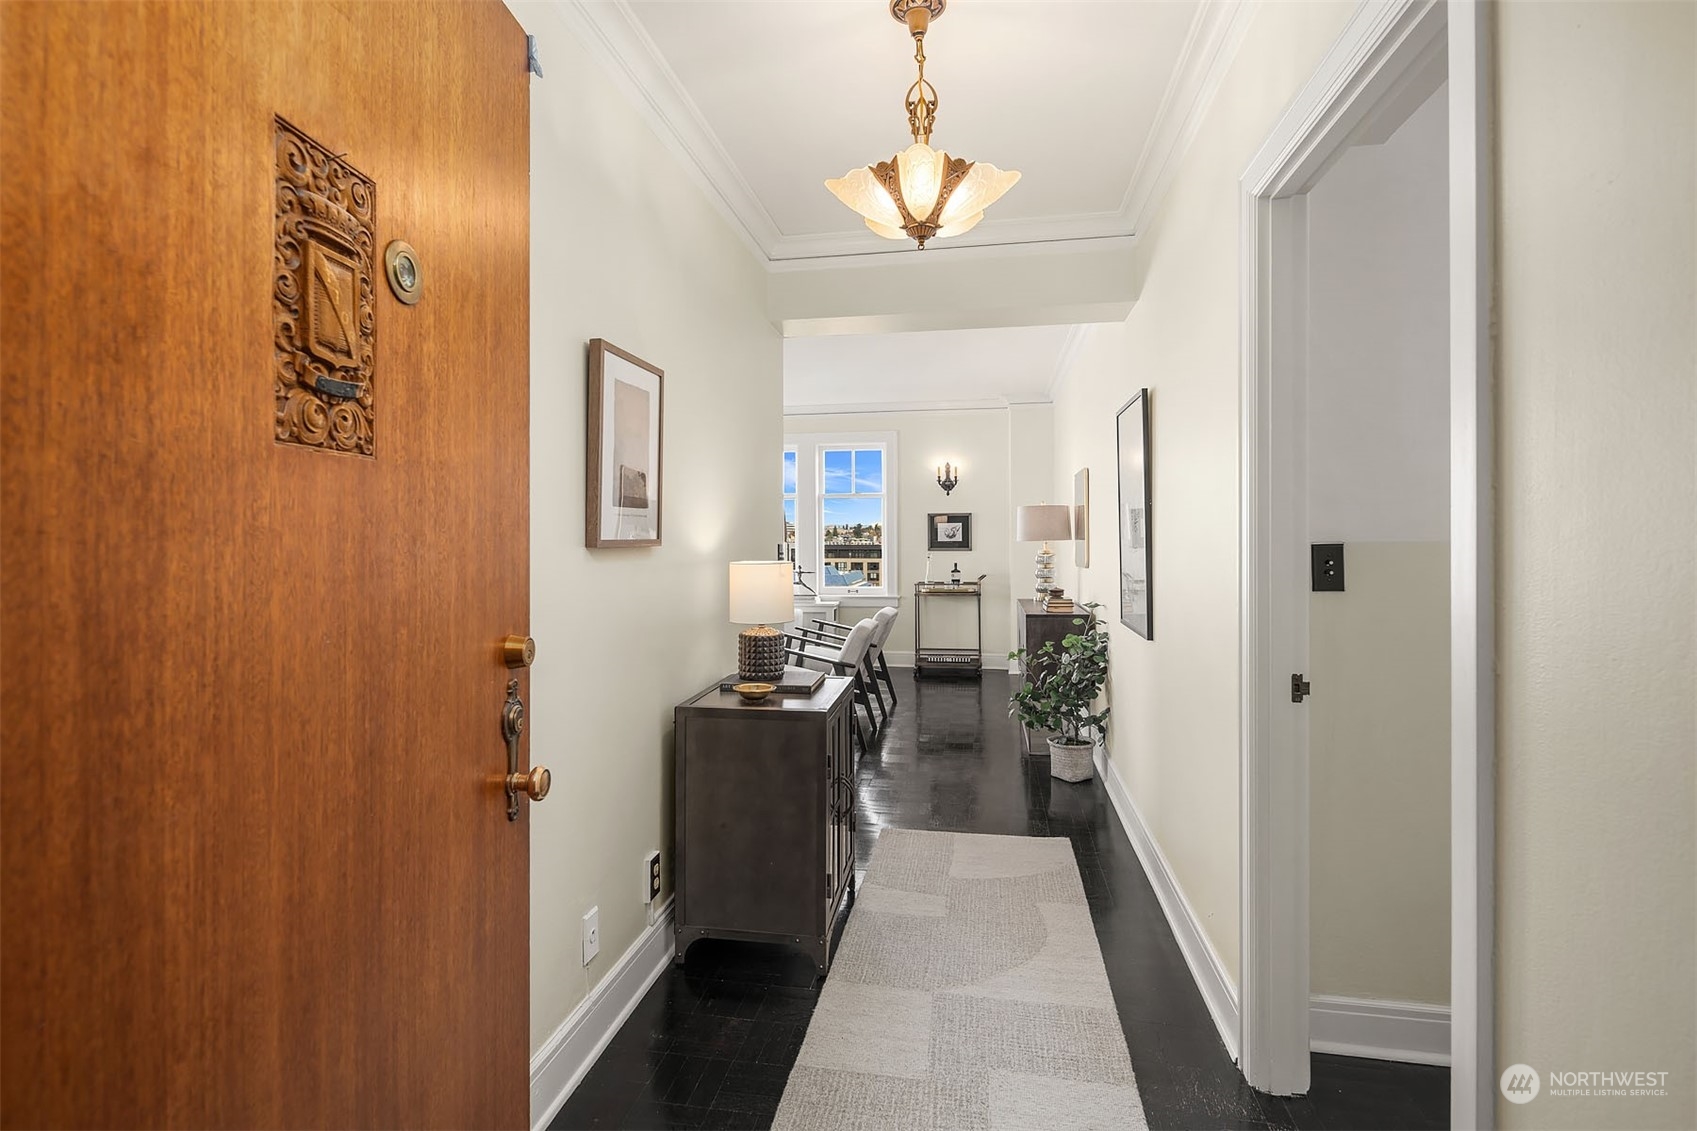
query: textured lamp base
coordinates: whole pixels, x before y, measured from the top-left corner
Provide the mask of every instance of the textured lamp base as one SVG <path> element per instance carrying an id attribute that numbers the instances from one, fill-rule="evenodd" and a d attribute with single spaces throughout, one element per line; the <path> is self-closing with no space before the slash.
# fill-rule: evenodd
<path id="1" fill-rule="evenodd" d="M 785 672 L 785 647 L 783 633 L 766 625 L 743 630 L 738 637 L 738 678 L 746 682 L 778 683 Z"/>
<path id="2" fill-rule="evenodd" d="M 1041 549 L 1036 556 L 1035 584 L 1037 596 L 1040 600 L 1047 595 L 1054 583 L 1054 554 L 1048 543 L 1044 542 Z"/>

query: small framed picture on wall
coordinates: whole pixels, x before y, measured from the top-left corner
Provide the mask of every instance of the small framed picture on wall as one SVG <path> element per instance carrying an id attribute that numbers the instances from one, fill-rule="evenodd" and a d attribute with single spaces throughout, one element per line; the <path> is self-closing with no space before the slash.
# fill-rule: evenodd
<path id="1" fill-rule="evenodd" d="M 661 544 L 662 460 L 662 370 L 598 337 L 589 343 L 587 434 L 586 546 L 593 548 L 657 546 Z"/>
<path id="2" fill-rule="evenodd" d="M 1089 520 L 1089 469 L 1085 468 L 1076 471 L 1074 479 L 1073 528 L 1074 533 L 1075 565 L 1086 568 L 1090 563 Z"/>
<path id="3" fill-rule="evenodd" d="M 928 550 L 971 550 L 971 514 L 942 514 L 934 513 L 928 515 Z"/>
<path id="4" fill-rule="evenodd" d="M 1146 639 L 1153 640 L 1152 593 L 1151 487 L 1149 390 L 1145 387 L 1122 408 L 1116 418 L 1118 453 L 1119 562 L 1121 622 Z"/>

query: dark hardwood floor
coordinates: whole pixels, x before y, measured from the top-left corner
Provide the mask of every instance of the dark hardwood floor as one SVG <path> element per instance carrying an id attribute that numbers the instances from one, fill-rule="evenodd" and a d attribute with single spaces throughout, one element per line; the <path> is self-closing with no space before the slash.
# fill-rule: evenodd
<path id="1" fill-rule="evenodd" d="M 1448 1069 L 1315 1054 L 1312 1092 L 1294 1100 L 1263 1095 L 1246 1085 L 1221 1043 L 1156 898 L 1098 780 L 1073 785 L 1049 778 L 1046 758 L 1027 759 L 1020 754 L 1017 729 L 1005 716 L 1010 681 L 1003 672 L 986 672 L 982 681 L 914 681 L 909 670 L 894 671 L 900 701 L 886 729 L 859 766 L 857 863 L 863 873 L 880 829 L 888 827 L 1068 837 L 1073 845 L 1151 1128 L 1442 1128 L 1448 1126 Z M 552 1123 L 554 1128 L 764 1128 L 770 1124 L 820 990 L 811 961 L 785 948 L 709 940 L 698 943 L 652 987 Z"/>

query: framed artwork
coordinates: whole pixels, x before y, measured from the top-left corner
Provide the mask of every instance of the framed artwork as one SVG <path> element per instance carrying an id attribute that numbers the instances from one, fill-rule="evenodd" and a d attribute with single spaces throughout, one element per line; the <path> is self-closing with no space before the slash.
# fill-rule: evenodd
<path id="1" fill-rule="evenodd" d="M 588 412 L 587 417 L 586 546 L 593 548 L 657 546 L 661 544 L 662 461 L 662 370 L 599 338 L 589 342 Z"/>
<path id="2" fill-rule="evenodd" d="M 1090 558 L 1089 525 L 1089 474 L 1088 467 L 1075 472 L 1073 488 L 1073 520 L 1075 565 L 1079 567 L 1088 567 Z"/>
<path id="3" fill-rule="evenodd" d="M 940 514 L 928 514 L 928 550 L 971 550 L 971 514 Z"/>
<path id="4" fill-rule="evenodd" d="M 1152 602 L 1152 564 L 1149 437 L 1149 391 L 1145 387 L 1120 410 L 1116 418 L 1118 481 L 1120 613 L 1121 622 L 1149 641 L 1153 639 Z"/>

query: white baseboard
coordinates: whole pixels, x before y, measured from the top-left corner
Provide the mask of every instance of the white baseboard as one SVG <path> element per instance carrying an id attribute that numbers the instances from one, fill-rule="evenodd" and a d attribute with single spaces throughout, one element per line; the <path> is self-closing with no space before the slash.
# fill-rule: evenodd
<path id="1" fill-rule="evenodd" d="M 1219 1034 L 1234 1063 L 1238 1060 L 1239 1013 L 1237 989 L 1148 829 L 1112 763 L 1098 745 L 1094 762 L 1120 821 L 1150 881 Z"/>
<path id="2" fill-rule="evenodd" d="M 1313 1051 L 1376 1059 L 1438 1065 L 1450 1065 L 1450 1011 L 1446 1006 L 1317 995 L 1310 999 L 1310 1044 Z M 1094 761 L 1116 812 L 1151 883 L 1220 1036 L 1235 1062 L 1238 1055 L 1239 1009 L 1236 988 L 1186 898 L 1113 765 L 1099 746 Z"/>
<path id="3" fill-rule="evenodd" d="M 1311 997 L 1310 1018 L 1310 1047 L 1314 1051 L 1377 1059 L 1447 1066 L 1450 1062 L 1450 1009 L 1444 1006 L 1319 995 Z"/>
<path id="4" fill-rule="evenodd" d="M 899 652 L 892 650 L 888 650 L 884 653 L 890 667 L 913 668 L 914 652 Z M 981 665 L 983 669 L 1000 671 L 1009 670 L 1010 662 L 1004 657 L 986 654 L 982 659 Z"/>
<path id="5" fill-rule="evenodd" d="M 631 1012 L 669 964 L 674 952 L 674 899 L 668 898 L 656 917 L 605 976 L 532 1057 L 530 1068 L 530 1107 L 533 1131 L 544 1131 Z"/>

